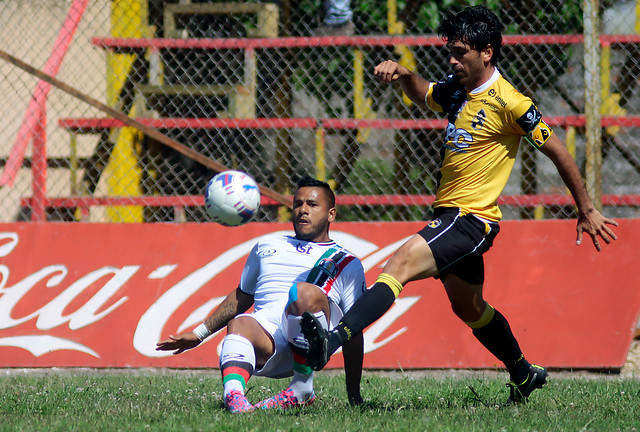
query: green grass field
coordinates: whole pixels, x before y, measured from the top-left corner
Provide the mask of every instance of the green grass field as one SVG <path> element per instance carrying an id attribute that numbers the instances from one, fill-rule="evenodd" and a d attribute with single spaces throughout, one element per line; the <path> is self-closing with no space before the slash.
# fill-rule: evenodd
<path id="1" fill-rule="evenodd" d="M 640 430 L 640 379 L 605 376 L 597 377 L 573 377 L 562 374 L 552 375 L 544 389 L 534 392 L 528 404 L 506 407 L 502 406 L 507 397 L 506 373 L 464 373 L 457 376 L 405 373 L 388 374 L 364 373 L 363 394 L 367 402 L 364 407 L 352 408 L 346 403 L 343 375 L 321 372 L 316 379 L 317 403 L 303 410 L 256 412 L 244 415 L 231 415 L 223 409 L 221 401 L 222 387 L 216 370 L 209 373 L 198 371 L 128 372 L 108 373 L 80 371 L 73 376 L 68 372 L 7 373 L 0 378 L 0 430 L 49 431 L 165 430 L 170 431 L 438 431 L 630 431 Z M 286 387 L 288 381 L 253 378 L 249 383 L 248 399 L 254 403 Z"/>

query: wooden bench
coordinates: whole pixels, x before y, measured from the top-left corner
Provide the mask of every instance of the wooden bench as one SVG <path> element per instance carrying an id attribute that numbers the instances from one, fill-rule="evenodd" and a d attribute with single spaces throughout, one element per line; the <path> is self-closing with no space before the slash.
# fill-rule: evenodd
<path id="1" fill-rule="evenodd" d="M 248 29 L 247 37 L 277 37 L 278 33 L 279 15 L 279 10 L 278 5 L 271 3 L 180 3 L 178 4 L 167 4 L 164 8 L 164 31 L 165 37 L 185 38 L 190 37 L 185 30 L 180 28 L 176 25 L 180 20 L 176 19 L 182 15 L 255 15 L 257 19 L 256 27 Z"/>
<path id="2" fill-rule="evenodd" d="M 223 118 L 254 118 L 256 114 L 255 94 L 252 90 L 243 85 L 168 85 L 136 84 L 134 88 L 136 105 L 140 111 L 139 116 L 144 117 L 159 117 L 158 111 L 165 105 L 163 100 L 173 97 L 210 98 L 214 97 L 220 100 L 225 109 L 216 111 L 216 116 Z"/>

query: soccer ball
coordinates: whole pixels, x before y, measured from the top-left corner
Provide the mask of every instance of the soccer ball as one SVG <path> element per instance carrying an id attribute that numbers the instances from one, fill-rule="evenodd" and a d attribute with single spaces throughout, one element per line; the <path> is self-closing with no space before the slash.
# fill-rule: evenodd
<path id="1" fill-rule="evenodd" d="M 258 210 L 260 203 L 260 193 L 257 185 L 251 177 L 243 172 L 230 170 L 221 172 L 212 178 L 207 184 L 204 196 L 205 207 L 208 214 L 213 221 L 225 226 L 239 226 L 249 221 L 253 215 Z"/>

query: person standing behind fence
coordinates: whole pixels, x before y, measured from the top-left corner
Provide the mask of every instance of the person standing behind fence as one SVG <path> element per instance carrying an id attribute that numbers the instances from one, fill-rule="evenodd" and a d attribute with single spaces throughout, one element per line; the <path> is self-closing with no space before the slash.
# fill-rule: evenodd
<path id="1" fill-rule="evenodd" d="M 352 19 L 353 13 L 350 0 L 323 0 L 323 17 L 320 27 L 312 30 L 312 36 L 318 36 L 353 35 L 355 31 Z"/>
<path id="2" fill-rule="evenodd" d="M 321 369 L 335 350 L 385 313 L 408 282 L 431 277 L 441 279 L 454 313 L 469 326 L 479 342 L 506 366 L 511 378 L 509 403 L 526 401 L 532 391 L 543 386 L 548 378 L 546 368 L 528 363 L 524 356 L 506 318 L 483 298 L 484 269 L 483 254 L 489 249 L 498 233 L 501 214 L 496 202 L 510 175 L 521 138 L 551 159 L 574 198 L 578 209 L 577 244 L 582 242 L 583 232 L 590 236 L 597 250 L 601 251 L 600 238 L 606 243 L 617 238 L 608 225 L 618 226 L 615 221 L 604 217 L 593 205 L 574 160 L 562 143 L 545 122 L 531 99 L 520 94 L 502 76 L 497 68 L 502 40 L 502 27 L 496 16 L 484 6 L 473 6 L 443 20 L 439 29 L 449 51 L 452 74 L 444 81 L 431 83 L 390 59 L 374 67 L 374 76 L 384 83 L 398 82 L 405 93 L 416 103 L 446 114 L 449 122 L 441 152 L 442 158 L 433 219 L 395 252 L 370 290 L 363 294 L 334 330 L 328 332 L 319 327 L 312 315 L 303 314 L 303 331 L 310 344 L 307 363 L 316 370 Z"/>

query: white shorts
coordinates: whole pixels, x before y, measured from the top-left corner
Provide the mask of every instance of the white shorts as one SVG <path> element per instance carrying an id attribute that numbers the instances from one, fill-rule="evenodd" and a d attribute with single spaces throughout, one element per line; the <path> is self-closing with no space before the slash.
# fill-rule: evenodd
<path id="1" fill-rule="evenodd" d="M 278 310 L 282 311 L 277 315 L 277 308 L 264 308 L 259 311 L 248 314 L 237 315 L 240 316 L 247 316 L 255 319 L 258 323 L 272 338 L 274 342 L 274 354 L 270 357 L 262 368 L 254 371 L 254 376 L 262 376 L 272 378 L 283 378 L 293 376 L 293 354 L 288 342 L 287 337 L 285 305 Z M 343 316 L 342 310 L 329 298 L 331 318 L 329 326 L 331 328 L 335 327 Z"/>

